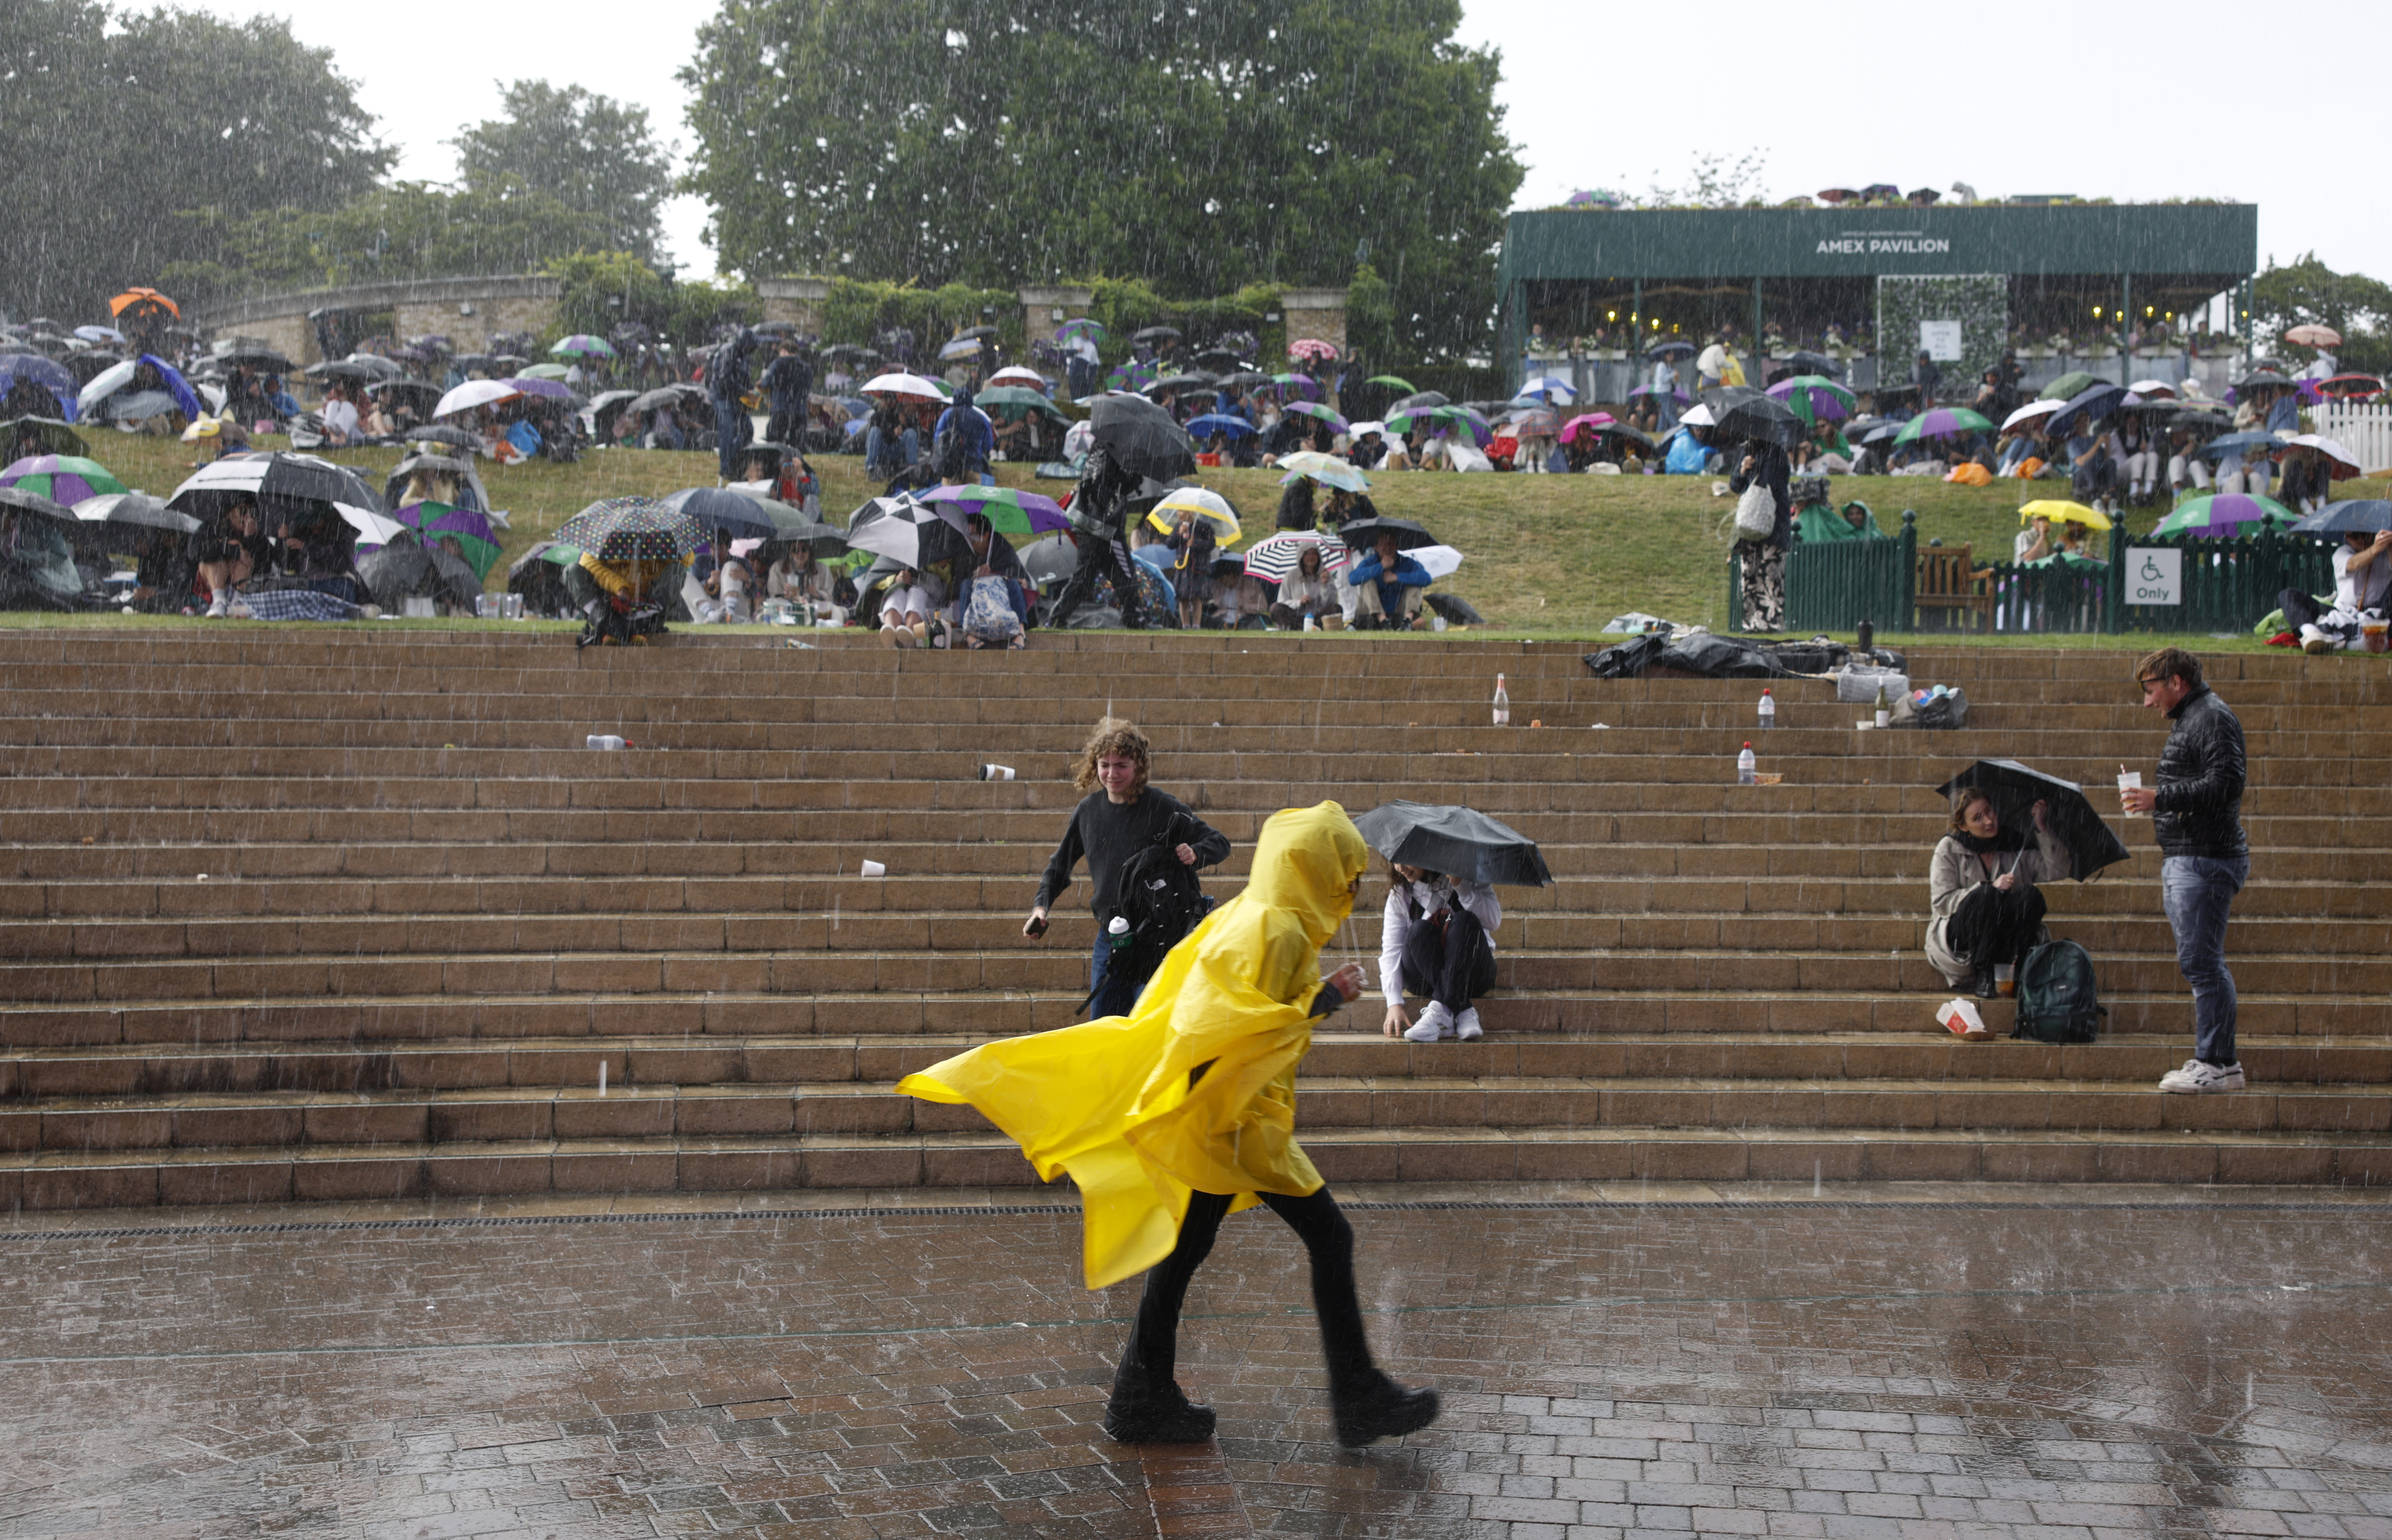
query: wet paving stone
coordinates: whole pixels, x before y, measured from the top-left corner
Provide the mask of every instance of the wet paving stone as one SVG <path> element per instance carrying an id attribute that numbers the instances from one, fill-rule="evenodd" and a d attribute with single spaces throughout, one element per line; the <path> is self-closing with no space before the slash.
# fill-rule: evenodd
<path id="1" fill-rule="evenodd" d="M 418 1540 L 454 1536 L 1057 1537 L 1279 1535 L 1599 1540 L 1699 1534 L 1905 1540 L 2249 1535 L 2392 1537 L 2392 1207 L 2241 1196 L 2143 1206 L 2054 1188 L 2032 1203 L 1358 1204 L 1358 1268 L 1379 1356 L 1398 1377 L 1439 1386 L 1445 1416 L 1403 1444 L 1349 1453 L 1332 1442 L 1299 1246 L 1264 1209 L 1233 1219 L 1190 1293 L 1181 1379 L 1221 1412 L 1216 1445 L 1141 1451 L 1111 1443 L 1096 1424 L 1137 1286 L 1080 1290 L 1077 1217 L 1068 1211 L 540 1217 L 173 1225 L 1 1229 L 0 1537 L 310 1535 Z"/>

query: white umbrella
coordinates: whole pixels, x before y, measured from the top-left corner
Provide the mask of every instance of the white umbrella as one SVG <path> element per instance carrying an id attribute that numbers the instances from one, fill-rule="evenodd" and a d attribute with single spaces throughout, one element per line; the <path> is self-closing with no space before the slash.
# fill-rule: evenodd
<path id="1" fill-rule="evenodd" d="M 1679 424 L 1687 427 L 1715 425 L 1716 420 L 1709 405 L 1704 403 L 1693 406 L 1678 419 Z"/>
<path id="2" fill-rule="evenodd" d="M 946 400 L 947 397 L 937 385 L 926 378 L 910 372 L 899 372 L 878 376 L 860 388 L 862 394 L 885 393 L 910 396 L 930 400 Z"/>
<path id="3" fill-rule="evenodd" d="M 138 359 L 128 359 L 108 367 L 83 387 L 78 396 L 78 411 L 88 411 L 98 403 L 121 389 L 132 380 L 138 363 Z"/>
<path id="4" fill-rule="evenodd" d="M 2026 403 L 2012 412 L 2001 424 L 2004 431 L 2031 423 L 2036 419 L 2062 410 L 2067 403 L 2058 400 L 2039 399 Z"/>
<path id="5" fill-rule="evenodd" d="M 857 510 L 851 519 L 846 537 L 850 549 L 864 550 L 918 569 L 922 561 L 922 529 L 944 522 L 941 505 L 918 503 L 906 497 L 877 497 Z"/>
<path id="6" fill-rule="evenodd" d="M 2178 394 L 2178 387 L 2170 383 L 2155 379 L 2148 379 L 2131 384 L 2127 388 L 2132 393 L 2148 398 L 2156 396 L 2173 398 Z"/>
<path id="7" fill-rule="evenodd" d="M 1464 559 L 1463 554 L 1448 545 L 1431 545 L 1418 548 L 1404 553 L 1422 565 L 1433 579 L 1443 579 L 1457 570 Z"/>
<path id="8" fill-rule="evenodd" d="M 1514 399 L 1529 398 L 1550 394 L 1566 403 L 1575 401 L 1577 391 L 1568 382 L 1549 376 L 1527 380 L 1515 394 Z"/>
<path id="9" fill-rule="evenodd" d="M 1379 433 L 1384 437 L 1386 431 L 1384 422 L 1378 421 L 1352 423 L 1348 429 L 1349 439 L 1358 440 L 1368 433 Z"/>
<path id="10" fill-rule="evenodd" d="M 335 501 L 332 505 L 339 516 L 358 532 L 361 539 L 378 545 L 387 545 L 394 537 L 409 528 L 405 525 L 370 511 Z"/>
<path id="11" fill-rule="evenodd" d="M 2311 434 L 2295 436 L 2287 440 L 2288 446 L 2311 448 L 2325 456 L 2349 467 L 2353 472 L 2363 472 L 2364 468 L 2357 455 L 2336 440 L 2318 435 Z"/>
<path id="12" fill-rule="evenodd" d="M 517 387 L 504 380 L 470 380 L 447 392 L 436 404 L 433 415 L 436 418 L 505 399 L 520 394 Z"/>
<path id="13" fill-rule="evenodd" d="M 1020 366 L 1009 366 L 992 374 L 988 383 L 994 385 L 1020 385 L 1044 392 L 1049 388 L 1049 382 L 1034 370 Z"/>

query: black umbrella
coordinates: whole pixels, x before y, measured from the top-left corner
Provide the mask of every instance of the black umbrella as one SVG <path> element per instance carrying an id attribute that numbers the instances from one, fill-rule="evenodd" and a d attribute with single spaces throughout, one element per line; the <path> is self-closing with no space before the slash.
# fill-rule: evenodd
<path id="1" fill-rule="evenodd" d="M 478 450 L 481 447 L 481 440 L 467 431 L 447 424 L 434 424 L 411 429 L 405 436 L 407 441 L 420 443 L 437 443 L 462 450 Z"/>
<path id="2" fill-rule="evenodd" d="M 2032 804 L 2045 801 L 2049 827 L 2071 855 L 2074 879 L 2083 881 L 2100 869 L 2129 858 L 2126 847 L 2095 811 L 2078 784 L 2050 776 L 2011 760 L 1980 760 L 1936 789 L 1948 801 L 1956 790 L 1971 786 L 1986 790 L 2003 829 L 2033 832 Z"/>
<path id="3" fill-rule="evenodd" d="M 1197 353 L 1194 357 L 1195 362 L 1216 372 L 1225 372 L 1238 369 L 1245 361 L 1236 350 L 1216 346 Z"/>
<path id="4" fill-rule="evenodd" d="M 103 493 L 73 505 L 74 516 L 82 522 L 140 527 L 186 533 L 198 531 L 202 526 L 197 518 L 168 509 L 162 501 L 142 492 Z"/>
<path id="5" fill-rule="evenodd" d="M 628 389 L 616 389 L 599 393 L 591 399 L 590 407 L 594 418 L 604 426 L 610 415 L 621 410 L 625 404 L 636 398 L 638 392 Z"/>
<path id="6" fill-rule="evenodd" d="M 1380 532 L 1392 532 L 1396 536 L 1399 552 L 1440 543 L 1436 538 L 1420 524 L 1400 518 L 1382 516 L 1348 522 L 1342 527 L 1340 534 L 1348 546 L 1358 550 L 1368 550 L 1373 547 Z"/>
<path id="7" fill-rule="evenodd" d="M 1677 339 L 1670 339 L 1654 344 L 1645 349 L 1646 357 L 1656 359 L 1675 359 L 1691 357 L 1697 351 L 1691 343 Z"/>
<path id="8" fill-rule="evenodd" d="M 461 607 L 472 606 L 482 588 L 470 565 L 439 546 L 423 544 L 416 531 L 404 529 L 381 549 L 358 558 L 358 574 L 378 605 L 388 610 L 401 609 L 407 598 L 423 596 L 444 599 Z"/>
<path id="9" fill-rule="evenodd" d="M 2062 435 L 2077 422 L 2093 423 L 2112 412 L 2129 393 L 2125 387 L 2107 384 L 2096 384 L 2070 398 L 2060 411 L 2050 414 L 2043 429 L 2047 434 Z"/>
<path id="10" fill-rule="evenodd" d="M 1271 376 L 1251 369 L 1240 369 L 1223 375 L 1218 382 L 1222 387 L 1236 389 L 1248 389 L 1274 383 Z"/>
<path id="11" fill-rule="evenodd" d="M 1142 329 L 1133 334 L 1131 340 L 1133 344 L 1150 344 L 1178 340 L 1182 334 L 1178 329 L 1165 325 L 1156 325 Z"/>
<path id="12" fill-rule="evenodd" d="M 785 531 L 794 534 L 812 523 L 797 509 L 750 494 L 721 488 L 695 487 L 670 493 L 659 500 L 666 507 L 686 513 L 701 526 L 721 531 L 727 538 L 779 538 Z"/>
<path id="13" fill-rule="evenodd" d="M 440 386 L 421 380 L 402 379 L 377 382 L 367 386 L 367 394 L 385 401 L 412 400 L 417 404 L 418 410 L 428 414 L 445 393 Z"/>
<path id="14" fill-rule="evenodd" d="M 666 386 L 636 397 L 628 403 L 627 410 L 637 412 L 646 412 L 680 405 L 684 398 L 677 387 Z"/>
<path id="15" fill-rule="evenodd" d="M 2263 367 L 2233 382 L 2233 388 L 2239 391 L 2263 387 L 2291 385 L 2293 382 L 2278 371 Z"/>
<path id="16" fill-rule="evenodd" d="M 1802 419 L 1786 403 L 1758 392 L 1748 398 L 1738 398 L 1724 406 L 1713 404 L 1716 440 L 1761 439 L 1789 445 L 1806 430 Z M 1723 392 L 1706 392 L 1708 398 Z"/>
<path id="17" fill-rule="evenodd" d="M 1450 404 L 1449 397 L 1433 389 L 1413 393 L 1390 404 L 1387 414 L 1391 416 L 1410 411 L 1431 409 Z"/>
<path id="18" fill-rule="evenodd" d="M 1354 820 L 1357 829 L 1372 847 L 1393 862 L 1481 884 L 1552 885 L 1553 878 L 1535 843 L 1502 823 L 1467 807 L 1393 801 L 1368 811 Z"/>
<path id="19" fill-rule="evenodd" d="M 237 346 L 213 356 L 213 361 L 230 367 L 244 365 L 279 373 L 291 373 L 295 367 L 291 359 L 275 348 L 259 346 Z"/>
<path id="20" fill-rule="evenodd" d="M 1164 481 L 1195 474 L 1194 449 L 1184 429 L 1162 408 L 1145 398 L 1128 395 L 1109 395 L 1098 398 L 1091 409 L 1090 419 L 1094 438 L 1124 473 Z"/>
<path id="21" fill-rule="evenodd" d="M 1826 355 L 1808 350 L 1799 350 L 1788 357 L 1788 362 L 1797 374 L 1814 374 L 1834 379 L 1841 379 L 1845 371 L 1841 364 Z"/>
<path id="22" fill-rule="evenodd" d="M 260 506 L 343 503 L 369 512 L 383 512 L 382 500 L 352 469 L 311 455 L 278 452 L 254 452 L 225 456 L 202 466 L 169 498 L 168 507 L 210 521 L 237 502 L 254 500 Z"/>
<path id="23" fill-rule="evenodd" d="M 70 425 L 58 419 L 29 415 L 0 421 L 0 453 L 7 463 L 27 454 L 84 455 L 86 451 L 85 440 Z"/>
<path id="24" fill-rule="evenodd" d="M 1159 378 L 1143 388 L 1148 395 L 1164 391 L 1179 391 L 1214 388 L 1216 382 L 1212 375 L 1200 372 L 1190 371 Z"/>

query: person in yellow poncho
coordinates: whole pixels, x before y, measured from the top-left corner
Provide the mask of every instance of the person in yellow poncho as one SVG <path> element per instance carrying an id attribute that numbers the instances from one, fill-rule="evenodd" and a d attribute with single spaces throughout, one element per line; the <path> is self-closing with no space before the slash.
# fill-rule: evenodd
<path id="1" fill-rule="evenodd" d="M 1324 983 L 1319 976 L 1319 951 L 1346 919 L 1371 852 L 1341 805 L 1327 803 L 1274 814 L 1261 830 L 1247 890 L 1214 912 L 1169 954 L 1128 1015 L 987 1044 L 904 1078 L 897 1090 L 929 1101 L 973 1105 L 1020 1145 L 1045 1181 L 1068 1171 L 1083 1194 L 1085 1278 L 1096 1289 L 1150 1269 L 1135 1327 L 1117 1370 L 1104 1429 L 1121 1442 L 1192 1442 L 1212 1436 L 1214 1412 L 1190 1403 L 1175 1380 L 1177 1320 L 1187 1287 L 1228 1213 L 1266 1203 L 1295 1230 L 1308 1249 L 1339 1442 L 1352 1448 L 1425 1427 L 1438 1411 L 1434 1390 L 1407 1390 L 1373 1365 L 1356 1298 L 1350 1226 L 1293 1135 L 1294 1071 L 1310 1045 L 1312 1023 L 1362 994 L 1363 973 L 1350 965 Z"/>
<path id="2" fill-rule="evenodd" d="M 602 561 L 596 555 L 584 553 L 578 563 L 564 569 L 563 586 L 575 607 L 584 614 L 587 625 L 575 645 L 635 645 L 667 633 L 662 618 L 670 611 L 687 560 L 636 559 L 618 562 Z"/>

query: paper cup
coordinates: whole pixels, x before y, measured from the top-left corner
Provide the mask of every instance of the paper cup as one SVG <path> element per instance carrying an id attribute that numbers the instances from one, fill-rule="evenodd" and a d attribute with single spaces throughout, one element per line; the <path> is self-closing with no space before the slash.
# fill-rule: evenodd
<path id="1" fill-rule="evenodd" d="M 2015 968 L 2013 964 L 1996 964 L 1994 971 L 1997 994 L 2005 998 L 2016 996 Z"/>
<path id="2" fill-rule="evenodd" d="M 992 763 L 986 763 L 980 766 L 979 778 L 984 781 L 992 781 L 998 780 L 1008 781 L 1015 778 L 1015 772 L 1012 767 Z"/>
<path id="3" fill-rule="evenodd" d="M 2142 786 L 2142 778 L 2139 772 L 2125 772 L 2117 777 L 2118 789 L 2122 792 L 2132 790 L 2139 790 Z M 2131 817 L 2138 817 L 2144 816 L 2138 813 L 2125 813 L 2121 816 Z"/>
<path id="4" fill-rule="evenodd" d="M 866 859 L 861 863 L 861 875 L 867 878 L 884 877 L 887 869 L 884 864 L 874 860 Z"/>

